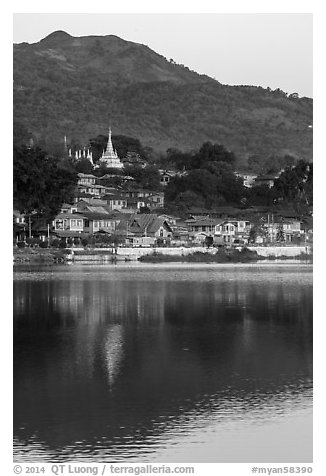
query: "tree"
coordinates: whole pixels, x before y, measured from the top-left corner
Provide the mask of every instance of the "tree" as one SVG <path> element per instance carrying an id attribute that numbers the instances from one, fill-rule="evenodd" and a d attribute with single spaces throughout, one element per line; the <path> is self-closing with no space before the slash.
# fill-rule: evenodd
<path id="1" fill-rule="evenodd" d="M 188 152 L 183 152 L 175 148 L 171 148 L 167 150 L 167 155 L 165 159 L 161 160 L 161 166 L 166 168 L 170 167 L 174 169 L 179 170 L 190 169 L 192 166 L 192 162 L 195 154 Z"/>
<path id="2" fill-rule="evenodd" d="M 103 152 L 106 148 L 107 143 L 108 139 L 108 136 L 100 135 L 99 135 L 94 138 L 92 138 L 89 140 L 92 152 L 93 160 L 95 162 L 100 158 Z"/>
<path id="3" fill-rule="evenodd" d="M 222 161 L 204 163 L 202 168 L 191 169 L 186 176 L 179 177 L 175 177 L 171 179 L 165 190 L 165 198 L 168 204 L 170 204 L 175 201 L 179 194 L 187 191 L 195 193 L 201 200 L 206 208 L 212 208 L 227 202 L 234 204 L 240 204 L 242 199 L 245 198 L 246 192 L 243 186 L 242 181 L 235 176 L 232 170 L 232 165 Z"/>
<path id="4" fill-rule="evenodd" d="M 247 190 L 247 205 L 250 206 L 254 205 L 259 206 L 266 206 L 268 207 L 273 205 L 275 198 L 274 190 L 265 184 L 261 184 L 253 187 Z"/>
<path id="5" fill-rule="evenodd" d="M 156 190 L 160 188 L 160 176 L 158 168 L 154 165 L 150 165 L 145 167 L 142 167 L 138 165 L 126 165 L 124 168 L 124 172 L 125 174 L 134 178 L 137 185 L 146 189 L 152 190 Z"/>
<path id="6" fill-rule="evenodd" d="M 82 158 L 75 163 L 75 170 L 79 173 L 92 174 L 94 170 L 94 168 L 90 161 L 88 159 L 84 158 Z"/>
<path id="7" fill-rule="evenodd" d="M 13 185 L 14 205 L 18 208 L 20 212 L 27 214 L 36 213 L 38 217 L 44 218 L 47 222 L 51 221 L 58 212 L 63 202 L 72 202 L 78 178 L 77 174 L 63 164 L 60 160 L 53 157 L 49 157 L 44 151 L 38 148 L 34 149 L 28 149 L 24 147 L 14 147 L 13 162 Z"/>
<path id="8" fill-rule="evenodd" d="M 300 160 L 295 167 L 287 167 L 277 180 L 274 183 L 273 191 L 278 200 L 282 200 L 295 205 L 300 208 L 300 206 L 311 206 L 313 202 L 313 164 L 302 160 Z"/>
<path id="9" fill-rule="evenodd" d="M 277 228 L 276 239 L 277 242 L 284 242 L 285 240 L 285 236 L 284 234 L 283 227 L 282 223 L 280 223 Z"/>
<path id="10" fill-rule="evenodd" d="M 205 205 L 203 198 L 199 195 L 192 191 L 188 191 L 182 192 L 177 195 L 174 201 L 169 203 L 168 209 L 174 212 L 177 212 L 181 214 L 186 214 L 191 208 L 196 207 L 204 207 Z"/>
<path id="11" fill-rule="evenodd" d="M 201 168 L 207 166 L 208 163 L 215 162 L 225 162 L 232 165 L 234 164 L 236 159 L 234 153 L 226 149 L 223 145 L 217 144 L 213 144 L 210 142 L 205 142 L 201 147 L 198 152 L 194 157 L 192 164 L 192 168 Z"/>

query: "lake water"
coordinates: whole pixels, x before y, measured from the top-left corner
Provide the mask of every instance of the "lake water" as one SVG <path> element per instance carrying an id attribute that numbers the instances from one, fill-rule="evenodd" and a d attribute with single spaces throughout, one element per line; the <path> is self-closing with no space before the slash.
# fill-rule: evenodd
<path id="1" fill-rule="evenodd" d="M 312 266 L 303 264 L 208 265 L 123 263 L 116 265 L 62 265 L 48 267 L 16 266 L 14 277 L 14 461 L 19 462 L 182 462 L 312 462 Z"/>

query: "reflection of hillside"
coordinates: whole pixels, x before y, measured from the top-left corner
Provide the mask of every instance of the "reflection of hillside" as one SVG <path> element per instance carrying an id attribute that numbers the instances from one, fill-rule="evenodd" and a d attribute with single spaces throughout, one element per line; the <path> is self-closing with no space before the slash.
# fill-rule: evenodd
<path id="1" fill-rule="evenodd" d="M 298 287 L 275 284 L 268 286 L 230 281 L 216 283 L 170 282 L 98 281 L 93 280 L 38 283 L 17 282 L 14 302 L 16 347 L 15 364 L 15 435 L 22 441 L 28 441 L 35 433 L 47 445 L 60 452 L 62 447 L 82 441 L 91 447 L 104 438 L 108 446 L 124 441 L 144 440 L 156 432 L 161 433 L 173 422 L 200 406 L 203 412 L 223 415 L 228 402 L 232 401 L 233 412 L 242 412 L 255 408 L 261 408 L 274 398 L 282 400 L 282 395 L 298 396 L 310 386 L 311 372 L 311 291 L 309 287 Z"/>

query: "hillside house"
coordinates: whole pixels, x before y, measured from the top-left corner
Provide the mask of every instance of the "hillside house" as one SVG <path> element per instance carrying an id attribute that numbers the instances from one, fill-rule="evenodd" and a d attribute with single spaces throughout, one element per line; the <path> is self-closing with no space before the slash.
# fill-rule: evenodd
<path id="1" fill-rule="evenodd" d="M 61 206 L 60 214 L 61 213 L 74 213 L 78 211 L 77 209 L 77 205 L 70 204 L 64 203 Z"/>
<path id="2" fill-rule="evenodd" d="M 150 196 L 153 192 L 149 190 L 138 188 L 136 189 L 128 188 L 124 189 L 121 189 L 120 192 L 121 195 L 127 198 L 146 198 Z"/>
<path id="3" fill-rule="evenodd" d="M 126 208 L 129 210 L 138 211 L 142 208 L 146 207 L 148 208 L 150 207 L 150 203 L 148 199 L 146 198 L 137 198 L 131 197 L 133 198 L 127 198 L 126 201 L 127 203 Z"/>
<path id="4" fill-rule="evenodd" d="M 255 185 L 255 181 L 257 177 L 257 175 L 253 174 L 237 172 L 235 172 L 236 177 L 241 178 L 243 181 L 243 186 L 247 188 L 250 188 L 254 186 Z"/>
<path id="5" fill-rule="evenodd" d="M 136 153 L 137 152 L 128 151 L 125 158 L 122 159 L 122 164 L 123 162 L 124 167 L 133 166 L 138 166 L 142 168 L 145 168 L 147 164 L 147 162 L 143 159 L 141 158 L 140 154 Z"/>
<path id="6" fill-rule="evenodd" d="M 172 178 L 176 176 L 176 173 L 173 171 L 169 171 L 159 170 L 160 176 L 160 184 L 164 186 L 167 186 Z"/>
<path id="7" fill-rule="evenodd" d="M 151 208 L 164 208 L 164 193 L 162 192 L 153 192 L 148 196 L 149 206 Z"/>
<path id="8" fill-rule="evenodd" d="M 256 177 L 254 182 L 254 186 L 266 185 L 270 188 L 272 188 L 274 186 L 275 180 L 277 180 L 281 174 L 283 172 L 281 171 L 277 174 L 271 174 L 261 175 Z"/>
<path id="9" fill-rule="evenodd" d="M 123 208 L 127 208 L 127 199 L 124 197 L 120 195 L 106 195 L 108 205 L 111 211 L 112 210 L 120 210 Z"/>
<path id="10" fill-rule="evenodd" d="M 80 200 L 76 203 L 77 211 L 79 212 L 85 210 L 89 210 L 90 207 L 96 207 L 94 208 L 103 207 L 101 208 L 109 206 L 108 205 L 107 200 L 98 199 L 92 198 L 85 198 Z"/>
<path id="11" fill-rule="evenodd" d="M 177 177 L 181 177 L 187 175 L 188 173 L 189 172 L 185 170 L 183 171 L 165 170 L 161 169 L 159 170 L 160 178 L 160 184 L 163 186 L 167 186 L 171 180 L 173 178 L 177 176 Z"/>
<path id="12" fill-rule="evenodd" d="M 78 192 L 80 195 L 85 194 L 97 197 L 101 197 L 108 193 L 108 187 L 102 186 L 104 185 L 92 184 L 86 184 L 84 185 L 78 185 L 77 188 Z"/>
<path id="13" fill-rule="evenodd" d="M 90 186 L 95 185 L 96 181 L 96 177 L 94 175 L 90 174 L 78 173 L 78 181 L 77 185 L 81 185 Z"/>

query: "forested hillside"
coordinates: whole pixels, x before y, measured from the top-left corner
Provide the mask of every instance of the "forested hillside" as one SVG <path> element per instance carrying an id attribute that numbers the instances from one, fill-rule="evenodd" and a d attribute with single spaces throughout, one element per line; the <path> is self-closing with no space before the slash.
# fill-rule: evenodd
<path id="1" fill-rule="evenodd" d="M 206 76 L 198 74 L 159 55 L 146 46 L 126 41 L 114 36 L 75 38 L 64 32 L 55 32 L 36 44 L 22 43 L 14 46 L 14 138 L 16 142 L 24 141 L 30 134 L 47 150 L 62 144 L 65 134 L 69 144 L 87 145 L 90 138 L 107 133 L 109 123 L 114 133 L 137 138 L 144 147 L 151 147 L 156 155 L 174 147 L 184 151 L 196 149 L 206 141 L 222 144 L 236 154 L 238 166 L 246 166 L 249 157 L 256 157 L 262 161 L 272 155 L 291 155 L 297 158 L 312 160 L 312 103 L 312 99 L 254 86 L 226 86 Z"/>

